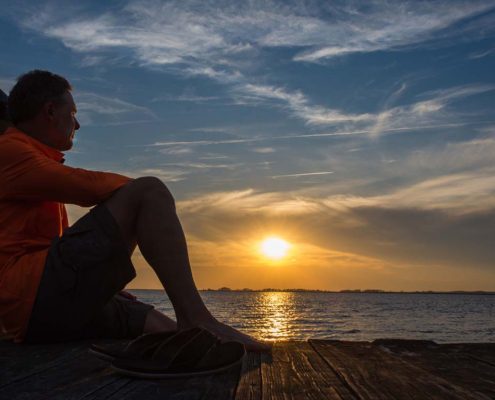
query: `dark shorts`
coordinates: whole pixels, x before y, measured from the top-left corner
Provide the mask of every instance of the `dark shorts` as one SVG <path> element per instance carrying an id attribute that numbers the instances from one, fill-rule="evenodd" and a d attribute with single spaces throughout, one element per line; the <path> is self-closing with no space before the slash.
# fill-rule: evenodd
<path id="1" fill-rule="evenodd" d="M 98 205 L 64 232 L 62 236 L 53 240 L 46 261 L 45 266 L 25 338 L 26 343 L 41 343 L 94 338 L 132 338 L 142 334 L 146 316 L 153 306 L 129 299 L 118 294 L 136 275 L 119 227 L 105 205 Z"/>

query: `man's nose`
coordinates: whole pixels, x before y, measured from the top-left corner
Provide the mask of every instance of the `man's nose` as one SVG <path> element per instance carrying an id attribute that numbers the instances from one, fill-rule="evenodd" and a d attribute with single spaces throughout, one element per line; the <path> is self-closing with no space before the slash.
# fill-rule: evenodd
<path id="1" fill-rule="evenodd" d="M 77 119 L 75 119 L 75 128 L 73 129 L 78 130 L 80 127 L 80 125 Z"/>

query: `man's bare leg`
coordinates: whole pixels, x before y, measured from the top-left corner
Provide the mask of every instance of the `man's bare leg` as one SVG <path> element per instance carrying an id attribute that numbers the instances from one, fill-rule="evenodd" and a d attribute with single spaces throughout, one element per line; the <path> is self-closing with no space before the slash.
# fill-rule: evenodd
<path id="1" fill-rule="evenodd" d="M 120 227 L 131 255 L 137 243 L 146 260 L 155 271 L 173 304 L 177 319 L 177 327 L 181 329 L 197 326 L 201 326 L 209 330 L 225 340 L 236 340 L 245 344 L 248 350 L 259 351 L 268 350 L 269 346 L 254 339 L 216 320 L 211 314 L 203 302 L 195 285 L 190 267 L 185 237 L 180 223 L 176 213 L 174 200 L 168 189 L 159 179 L 151 177 L 144 177 L 132 181 L 117 191 L 108 199 L 104 203 Z"/>
<path id="2" fill-rule="evenodd" d="M 176 322 L 159 311 L 154 308 L 147 313 L 145 321 L 144 329 L 144 333 L 149 333 L 165 331 L 174 331 L 178 328 Z"/>

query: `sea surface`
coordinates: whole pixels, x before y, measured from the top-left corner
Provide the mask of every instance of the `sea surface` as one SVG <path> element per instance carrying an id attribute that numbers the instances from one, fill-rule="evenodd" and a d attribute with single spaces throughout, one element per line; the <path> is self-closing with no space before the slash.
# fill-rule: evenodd
<path id="1" fill-rule="evenodd" d="M 266 340 L 283 340 L 292 339 L 305 340 L 309 338 L 351 340 L 370 340 L 381 338 L 425 339 L 441 343 L 464 342 L 495 342 L 495 295 L 473 294 L 417 294 L 395 293 L 336 293 L 314 292 L 239 292 L 201 291 L 201 295 L 211 312 L 220 320 L 258 338 Z M 173 307 L 163 291 L 153 290 L 130 290 L 142 301 L 153 304 L 159 310 L 175 319 Z"/>

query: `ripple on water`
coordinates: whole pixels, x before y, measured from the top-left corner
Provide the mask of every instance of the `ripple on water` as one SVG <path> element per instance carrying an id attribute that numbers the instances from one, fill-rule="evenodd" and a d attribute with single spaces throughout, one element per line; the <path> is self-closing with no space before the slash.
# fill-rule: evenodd
<path id="1" fill-rule="evenodd" d="M 494 295 L 399 294 L 274 292 L 200 292 L 203 299 L 212 312 L 218 319 L 259 338 L 268 340 L 293 339 L 303 340 L 311 337 L 323 339 L 371 340 L 376 338 L 387 337 L 433 340 L 440 342 L 495 342 Z M 173 307 L 162 291 L 139 291 L 132 291 L 140 300 L 153 304 L 168 315 L 174 317 Z"/>

